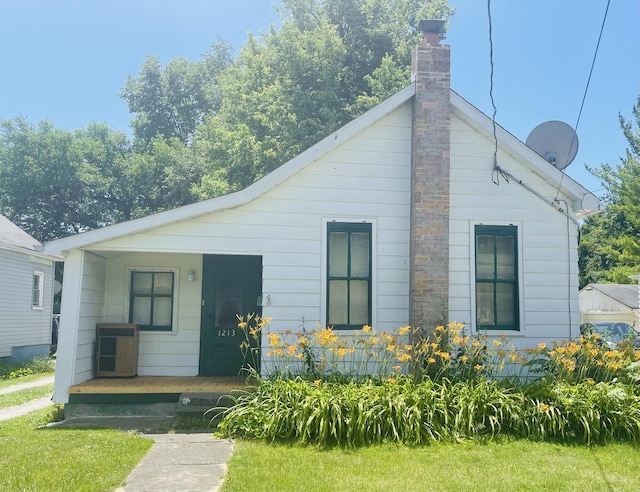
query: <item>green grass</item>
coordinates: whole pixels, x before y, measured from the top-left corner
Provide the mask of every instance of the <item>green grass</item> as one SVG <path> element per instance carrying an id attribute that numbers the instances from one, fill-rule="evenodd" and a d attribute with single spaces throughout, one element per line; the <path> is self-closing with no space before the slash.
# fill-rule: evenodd
<path id="1" fill-rule="evenodd" d="M 573 446 L 516 440 L 502 442 L 449 444 L 441 443 L 429 446 L 412 448 L 388 444 L 347 450 L 339 448 L 326 449 L 283 444 L 267 444 L 257 441 L 238 441 L 230 462 L 222 492 L 256 490 L 272 490 L 281 492 L 294 491 L 365 491 L 369 492 L 394 490 L 411 491 L 506 491 L 535 491 L 544 490 L 565 491 L 588 490 L 593 492 L 638 490 L 640 473 L 640 448 L 624 444 L 612 444 L 600 447 Z"/>
<path id="2" fill-rule="evenodd" d="M 25 389 L 6 394 L 0 396 L 0 409 L 25 403 L 31 400 L 41 398 L 52 394 L 53 390 L 53 384 L 48 384 L 48 385 Z"/>
<path id="3" fill-rule="evenodd" d="M 150 440 L 113 430 L 41 428 L 42 424 L 51 421 L 51 414 L 56 409 L 47 409 L 32 413 L 27 416 L 0 423 L 0 491 L 71 491 L 78 492 L 87 491 L 96 492 L 113 490 L 120 485 L 147 451 L 154 443 Z"/>

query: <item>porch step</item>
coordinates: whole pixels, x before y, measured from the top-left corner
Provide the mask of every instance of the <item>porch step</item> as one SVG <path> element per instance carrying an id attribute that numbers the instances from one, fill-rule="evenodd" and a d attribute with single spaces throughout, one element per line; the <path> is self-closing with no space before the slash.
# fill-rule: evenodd
<path id="1" fill-rule="evenodd" d="M 229 398 L 227 393 L 219 392 L 214 392 L 210 393 L 182 393 L 178 399 L 177 412 L 178 415 L 189 415 L 201 417 L 208 411 L 214 408 L 222 407 L 226 408 L 232 405 L 233 401 Z M 213 418 L 218 411 L 213 411 L 208 413 L 206 417 Z"/>
<path id="2" fill-rule="evenodd" d="M 64 409 L 64 415 L 66 419 L 84 417 L 174 417 L 176 413 L 177 402 L 130 403 L 109 403 L 95 402 L 93 403 L 66 403 Z"/>

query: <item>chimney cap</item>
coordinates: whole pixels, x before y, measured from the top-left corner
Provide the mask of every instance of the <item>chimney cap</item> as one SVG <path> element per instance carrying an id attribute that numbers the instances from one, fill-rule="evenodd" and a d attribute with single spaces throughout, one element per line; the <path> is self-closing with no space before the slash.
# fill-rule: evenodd
<path id="1" fill-rule="evenodd" d="M 419 26 L 420 31 L 424 33 L 435 33 L 439 35 L 445 22 L 444 20 L 436 19 L 424 19 L 420 21 Z"/>

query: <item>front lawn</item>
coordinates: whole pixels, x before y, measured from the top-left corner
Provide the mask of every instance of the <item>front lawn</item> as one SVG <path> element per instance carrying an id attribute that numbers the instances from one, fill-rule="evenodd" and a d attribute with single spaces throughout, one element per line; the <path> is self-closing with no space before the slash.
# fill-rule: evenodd
<path id="1" fill-rule="evenodd" d="M 501 491 L 529 491 L 552 490 L 557 492 L 583 490 L 596 491 L 619 491 L 638 490 L 640 477 L 640 447 L 624 444 L 610 444 L 606 446 L 586 447 L 516 440 L 502 442 L 476 443 L 440 443 L 428 446 L 407 447 L 388 444 L 352 449 L 333 448 L 329 449 L 293 444 L 278 444 L 259 441 L 237 441 L 221 492 L 276 490 L 280 492 L 295 491 L 331 492 L 336 491 L 458 491 L 464 492 Z"/>
<path id="2" fill-rule="evenodd" d="M 23 417 L 0 423 L 0 490 L 13 491 L 87 491 L 96 492 L 113 490 L 121 484 L 152 445 L 153 441 L 119 431 L 109 430 L 47 428 L 39 427 L 51 419 L 50 415 L 53 410 L 51 408 L 35 412 Z"/>

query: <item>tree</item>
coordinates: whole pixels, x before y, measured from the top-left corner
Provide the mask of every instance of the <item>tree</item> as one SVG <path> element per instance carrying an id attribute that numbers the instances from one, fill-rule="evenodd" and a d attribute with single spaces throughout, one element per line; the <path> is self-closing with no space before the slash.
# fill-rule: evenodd
<path id="1" fill-rule="evenodd" d="M 606 191 L 605 200 L 608 206 L 603 214 L 588 219 L 581 229 L 580 264 L 580 274 L 581 286 L 594 282 L 630 283 L 629 275 L 640 274 L 640 96 L 632 110 L 635 121 L 627 120 L 620 114 L 620 124 L 629 146 L 619 165 L 615 167 L 604 163 L 599 170 L 588 169 L 600 179 Z"/>
<path id="2" fill-rule="evenodd" d="M 143 64 L 137 77 L 128 77 L 120 94 L 127 103 L 130 111 L 134 116 L 131 125 L 135 138 L 143 145 L 149 144 L 153 138 L 159 135 L 168 138 L 176 138 L 185 143 L 190 142 L 197 127 L 206 115 L 216 111 L 220 104 L 221 98 L 216 78 L 231 63 L 231 48 L 225 41 L 218 41 L 203 57 L 202 61 L 192 62 L 185 58 L 171 59 L 163 69 L 157 57 L 148 57 Z"/>
<path id="3" fill-rule="evenodd" d="M 135 151 L 129 138 L 122 132 L 101 124 L 90 124 L 87 128 L 71 132 L 58 129 L 50 122 L 44 121 L 34 127 L 22 118 L 0 122 L 0 212 L 40 241 L 47 241 L 194 202 L 201 196 L 197 193 L 204 176 L 211 171 L 195 149 L 177 139 L 153 138 L 145 151 Z M 209 180 L 205 180 L 210 194 L 217 190 Z M 217 191 L 221 194 L 229 190 L 219 186 Z"/>
<path id="4" fill-rule="evenodd" d="M 37 127 L 32 126 L 23 118 L 0 122 L 0 212 L 41 242 L 84 231 L 102 224 L 101 216 L 92 205 L 93 197 L 90 188 L 82 178 L 90 172 L 83 159 L 80 145 L 72 133 L 56 129 L 50 121 L 41 121 Z"/>
<path id="5" fill-rule="evenodd" d="M 243 188 L 309 147 L 352 119 L 409 83 L 410 52 L 420 38 L 416 28 L 421 18 L 448 18 L 453 12 L 444 0 L 423 1 L 419 0 L 284 0 L 280 9 L 283 24 L 279 30 L 274 27 L 259 40 L 251 36 L 232 65 L 217 78 L 222 96 L 222 105 L 217 113 L 208 117 L 197 133 L 197 138 L 208 140 L 207 158 L 218 175 L 224 168 L 230 189 Z"/>

